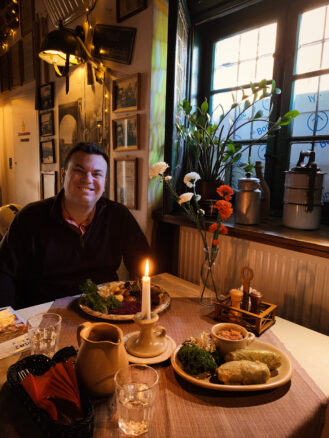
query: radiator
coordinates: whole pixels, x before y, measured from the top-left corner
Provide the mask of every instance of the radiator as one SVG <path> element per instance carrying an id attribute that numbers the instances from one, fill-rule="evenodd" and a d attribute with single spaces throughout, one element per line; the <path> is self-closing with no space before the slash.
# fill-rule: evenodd
<path id="1" fill-rule="evenodd" d="M 251 287 L 263 292 L 263 300 L 278 305 L 277 314 L 284 318 L 325 334 L 329 335 L 329 264 L 328 259 L 262 244 L 228 236 L 220 236 L 220 253 L 215 264 L 216 281 L 222 294 L 227 294 L 231 288 L 235 288 L 241 285 L 240 269 L 244 266 L 249 266 L 254 272 L 254 278 L 251 283 Z M 203 248 L 200 236 L 196 230 L 186 227 L 181 227 L 180 232 L 178 276 L 195 284 L 200 284 L 200 271 L 203 258 Z"/>

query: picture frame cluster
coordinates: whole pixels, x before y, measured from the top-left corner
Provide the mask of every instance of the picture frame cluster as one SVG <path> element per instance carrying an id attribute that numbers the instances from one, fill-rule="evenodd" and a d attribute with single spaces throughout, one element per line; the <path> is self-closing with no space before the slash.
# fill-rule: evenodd
<path id="1" fill-rule="evenodd" d="M 112 86 L 112 140 L 113 152 L 118 153 L 135 151 L 140 148 L 140 115 L 137 113 L 140 108 L 140 84 L 141 80 L 140 73 L 136 73 L 122 78 L 114 79 Z M 124 157 L 114 156 L 114 199 L 132 209 L 138 209 L 138 158 L 129 156 Z"/>
<path id="2" fill-rule="evenodd" d="M 39 123 L 40 152 L 41 188 L 41 199 L 45 199 L 56 195 L 57 189 L 57 173 L 54 169 L 54 164 L 56 163 L 55 146 L 55 142 L 54 138 L 55 132 L 54 109 L 54 82 L 50 82 L 39 86 L 38 93 Z"/>

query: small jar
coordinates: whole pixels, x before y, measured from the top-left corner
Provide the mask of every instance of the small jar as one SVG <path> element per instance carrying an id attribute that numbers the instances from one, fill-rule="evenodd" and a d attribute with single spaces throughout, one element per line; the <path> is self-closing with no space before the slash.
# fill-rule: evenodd
<path id="1" fill-rule="evenodd" d="M 258 314 L 260 313 L 260 306 L 262 301 L 263 295 L 262 293 L 256 290 L 255 290 L 250 293 L 251 307 L 251 313 Z"/>

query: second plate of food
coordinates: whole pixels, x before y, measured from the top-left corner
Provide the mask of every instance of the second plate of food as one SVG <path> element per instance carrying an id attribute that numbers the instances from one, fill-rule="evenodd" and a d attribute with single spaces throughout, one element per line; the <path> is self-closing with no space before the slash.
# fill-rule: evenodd
<path id="1" fill-rule="evenodd" d="M 188 374 L 183 370 L 182 366 L 177 357 L 177 354 L 182 345 L 179 345 L 173 353 L 171 357 L 171 363 L 175 371 L 186 380 L 198 386 L 216 390 L 227 391 L 256 391 L 272 389 L 283 385 L 290 381 L 293 371 L 293 365 L 289 357 L 281 350 L 271 344 L 256 340 L 246 348 L 272 351 L 278 353 L 281 357 L 281 365 L 277 370 L 277 374 L 269 378 L 269 379 L 266 383 L 247 385 L 233 385 L 211 382 L 209 378 L 201 379 Z"/>
<path id="2" fill-rule="evenodd" d="M 134 292 L 134 299 L 136 300 L 131 302 L 127 301 L 123 301 L 120 308 L 108 311 L 108 313 L 104 313 L 96 310 L 87 305 L 85 296 L 82 294 L 78 301 L 79 307 L 86 313 L 100 319 L 124 321 L 125 320 L 131 320 L 134 318 L 135 314 L 141 311 L 141 290 L 139 295 L 138 290 Z M 155 313 L 159 313 L 165 310 L 170 304 L 171 299 L 168 293 L 157 285 L 151 285 L 151 311 Z M 97 285 L 99 295 L 105 298 L 112 294 L 117 293 L 121 295 L 130 292 L 130 288 L 126 288 L 127 283 L 134 284 L 137 282 L 130 282 L 116 281 Z"/>

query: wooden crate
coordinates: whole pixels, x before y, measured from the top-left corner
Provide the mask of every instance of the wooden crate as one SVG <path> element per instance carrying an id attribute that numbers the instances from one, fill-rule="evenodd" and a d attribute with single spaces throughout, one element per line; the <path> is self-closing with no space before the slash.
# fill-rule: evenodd
<path id="1" fill-rule="evenodd" d="M 231 300 L 229 296 L 227 298 L 215 303 L 215 307 L 214 318 L 217 320 L 235 323 L 245 327 L 248 330 L 253 332 L 258 335 L 259 335 L 275 323 L 275 314 L 277 306 L 273 304 L 265 302 L 261 302 L 260 307 L 260 313 L 256 314 L 242 309 L 231 306 Z"/>

